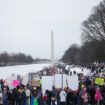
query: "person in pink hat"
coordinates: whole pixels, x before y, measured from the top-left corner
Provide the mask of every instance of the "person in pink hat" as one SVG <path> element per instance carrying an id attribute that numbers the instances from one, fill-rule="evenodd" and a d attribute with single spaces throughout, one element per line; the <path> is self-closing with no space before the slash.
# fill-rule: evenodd
<path id="1" fill-rule="evenodd" d="M 88 95 L 86 91 L 86 89 L 84 89 L 83 92 L 84 94 L 82 98 L 83 98 L 83 105 L 88 105 Z"/>
<path id="2" fill-rule="evenodd" d="M 95 97 L 96 105 L 100 105 L 100 100 L 102 100 L 102 95 L 100 94 L 100 90 L 98 88 L 96 91 Z"/>

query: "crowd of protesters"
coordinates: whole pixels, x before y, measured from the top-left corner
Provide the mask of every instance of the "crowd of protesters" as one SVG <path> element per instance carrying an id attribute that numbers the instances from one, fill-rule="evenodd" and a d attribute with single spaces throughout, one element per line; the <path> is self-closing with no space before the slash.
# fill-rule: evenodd
<path id="1" fill-rule="evenodd" d="M 79 82 L 79 86 L 77 90 L 72 90 L 68 87 L 56 89 L 54 86 L 52 91 L 46 90 L 45 94 L 42 94 L 42 92 L 41 87 L 37 88 L 38 87 L 32 87 L 27 85 L 27 86 L 20 85 L 13 89 L 9 89 L 9 87 L 8 86 L 4 86 L 3 80 L 0 81 L 1 86 L 0 91 L 0 105 L 105 105 L 105 84 L 101 85 L 95 84 L 95 80 L 98 76 L 98 78 L 103 78 L 105 81 L 104 69 L 104 65 L 92 65 L 90 66 L 92 67 L 88 66 L 91 70 L 91 75 L 89 76 L 88 74 L 88 76 L 81 73 L 77 74 L 75 70 L 72 74 L 71 72 L 70 75 L 78 75 Z M 61 66 L 57 66 L 59 67 L 60 70 L 61 68 Z M 64 66 L 62 66 L 63 68 L 64 70 Z M 65 73 L 67 73 L 66 71 L 65 69 Z M 83 71 L 83 69 L 80 70 Z M 50 76 L 50 71 L 49 74 Z"/>

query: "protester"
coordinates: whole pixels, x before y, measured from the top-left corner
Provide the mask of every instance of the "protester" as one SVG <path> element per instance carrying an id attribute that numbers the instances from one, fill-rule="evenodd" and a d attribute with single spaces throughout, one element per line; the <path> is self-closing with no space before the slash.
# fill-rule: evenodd
<path id="1" fill-rule="evenodd" d="M 12 92 L 12 105 L 17 105 L 17 89 L 15 87 Z"/>
<path id="2" fill-rule="evenodd" d="M 84 67 L 91 68 L 90 75 L 86 75 L 82 73 L 77 73 L 76 69 L 73 73 L 73 71 L 71 71 L 67 74 L 66 67 L 60 65 L 57 72 L 55 68 L 54 67 L 52 72 L 52 68 L 46 68 L 40 73 L 36 73 L 39 74 L 40 74 L 40 76 L 46 75 L 44 76 L 54 75 L 54 73 L 62 73 L 69 75 L 67 76 L 77 75 L 78 77 L 79 82 L 78 85 L 78 89 L 76 90 L 71 90 L 68 86 L 68 83 L 67 86 L 63 89 L 57 89 L 54 87 L 52 87 L 52 91 L 50 90 L 46 90 L 45 94 L 42 94 L 42 88 L 40 87 L 33 87 L 32 88 L 31 83 L 28 87 L 23 85 L 24 84 L 19 83 L 19 86 L 12 88 L 9 89 L 9 85 L 5 86 L 2 79 L 0 83 L 2 84 L 2 86 L 0 92 L 3 95 L 0 95 L 1 98 L 0 103 L 1 105 L 3 102 L 3 105 L 56 105 L 57 102 L 57 105 L 104 105 L 105 103 L 105 83 L 104 85 L 105 79 L 105 75 L 103 71 L 105 68 L 103 65 L 95 65 L 95 64 L 90 66 L 90 65 Z M 95 80 L 98 79 L 103 80 L 100 82 Z M 63 70 L 64 68 L 64 72 Z M 3 89 L 3 93 L 2 91 Z"/>
<path id="3" fill-rule="evenodd" d="M 46 90 L 47 98 L 47 103 L 46 101 L 47 105 L 51 105 L 51 100 L 52 94 L 51 96 L 51 92 L 52 91 Z"/>
<path id="4" fill-rule="evenodd" d="M 0 105 L 4 104 L 3 103 L 2 98 L 2 89 L 0 89 Z"/>
<path id="5" fill-rule="evenodd" d="M 73 105 L 73 93 L 71 89 L 70 89 L 68 93 L 67 92 L 67 97 L 66 101 L 67 105 Z"/>
<path id="6" fill-rule="evenodd" d="M 38 102 L 37 100 L 38 104 L 39 105 L 44 105 L 43 95 L 40 89 L 39 89 L 37 94 L 37 98 Z"/>
<path id="7" fill-rule="evenodd" d="M 2 92 L 4 88 L 4 86 L 3 79 L 1 79 L 0 81 Z"/>
<path id="8" fill-rule="evenodd" d="M 95 97 L 96 105 L 100 105 L 100 101 L 102 100 L 102 95 L 101 97 L 100 90 L 98 88 L 96 91 Z"/>
<path id="9" fill-rule="evenodd" d="M 57 92 L 57 105 L 60 105 L 60 93 L 61 89 L 58 89 Z"/>
<path id="10" fill-rule="evenodd" d="M 25 104 L 25 105 L 29 105 L 30 103 L 30 96 L 31 94 L 30 91 L 31 90 L 26 87 L 25 88 L 26 97 Z"/>
<path id="11" fill-rule="evenodd" d="M 60 93 L 60 105 L 65 105 L 66 103 L 66 97 L 67 95 L 65 91 L 64 90 L 63 88 L 62 91 Z"/>
<path id="12" fill-rule="evenodd" d="M 35 105 L 33 104 L 38 105 L 37 98 L 37 91 L 35 90 L 33 90 L 31 94 L 31 101 L 30 105 Z"/>
<path id="13" fill-rule="evenodd" d="M 83 91 L 84 95 L 83 96 L 83 105 L 88 105 L 88 96 L 85 88 Z"/>
<path id="14" fill-rule="evenodd" d="M 79 97 L 80 101 L 80 105 L 83 105 L 83 97 L 84 93 L 83 90 L 85 86 L 83 85 L 81 85 L 81 89 L 79 94 L 80 98 Z"/>
<path id="15" fill-rule="evenodd" d="M 57 95 L 57 90 L 56 92 L 55 88 L 54 86 L 51 94 L 52 95 L 51 99 L 52 105 L 57 105 L 55 103 Z"/>
<path id="16" fill-rule="evenodd" d="M 47 105 L 47 93 L 46 91 L 43 97 L 44 101 L 44 105 Z"/>
<path id="17" fill-rule="evenodd" d="M 21 105 L 22 101 L 22 90 L 20 89 L 18 89 L 17 98 L 17 105 Z"/>
<path id="18" fill-rule="evenodd" d="M 22 96 L 22 100 L 21 105 L 26 105 L 26 94 L 23 88 L 21 95 Z"/>
<path id="19" fill-rule="evenodd" d="M 4 87 L 2 97 L 3 105 L 8 105 L 7 93 L 7 89 L 5 88 Z"/>
<path id="20" fill-rule="evenodd" d="M 12 90 L 9 90 L 7 93 L 8 105 L 12 105 Z"/>
<path id="21" fill-rule="evenodd" d="M 91 105 L 95 105 L 95 95 L 96 91 L 94 86 L 91 86 L 89 93 L 90 97 Z"/>

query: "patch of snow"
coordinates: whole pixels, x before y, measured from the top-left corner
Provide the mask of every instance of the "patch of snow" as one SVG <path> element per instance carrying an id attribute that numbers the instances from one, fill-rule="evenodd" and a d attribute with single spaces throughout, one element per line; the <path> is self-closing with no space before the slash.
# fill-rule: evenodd
<path id="1" fill-rule="evenodd" d="M 51 65 L 52 64 L 31 64 L 29 65 L 22 65 L 14 66 L 0 67 L 0 79 L 5 79 L 12 75 L 13 74 L 17 75 L 18 74 L 23 76 L 26 75 L 31 72 L 37 72 L 41 70 L 45 67 L 47 67 Z"/>

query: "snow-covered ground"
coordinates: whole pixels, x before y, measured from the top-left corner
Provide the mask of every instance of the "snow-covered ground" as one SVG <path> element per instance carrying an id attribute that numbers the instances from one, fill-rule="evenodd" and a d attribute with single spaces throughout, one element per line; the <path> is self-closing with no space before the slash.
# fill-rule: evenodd
<path id="1" fill-rule="evenodd" d="M 9 77 L 13 74 L 18 75 L 16 74 L 21 74 L 19 75 L 24 76 L 31 72 L 37 72 L 41 70 L 45 67 L 47 67 L 51 66 L 51 63 L 47 64 L 37 64 L 23 65 L 14 66 L 0 67 L 0 79 L 3 78 L 1 79 L 5 79 Z M 69 69 L 71 70 L 69 71 L 74 71 L 74 70 L 78 73 L 82 73 L 86 75 L 91 71 L 89 70 L 84 68 L 82 72 L 82 68 L 78 67 L 74 67 Z"/>
<path id="2" fill-rule="evenodd" d="M 3 78 L 1 79 L 5 79 L 10 76 L 12 75 L 10 74 L 15 74 L 15 75 L 19 74 L 23 76 L 26 75 L 31 72 L 36 72 L 41 70 L 45 67 L 47 67 L 51 65 L 50 63 L 48 64 L 35 64 L 25 65 L 11 66 L 4 67 L 0 67 L 0 79 Z"/>

